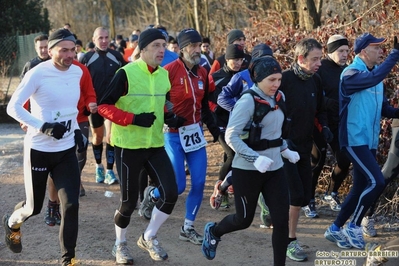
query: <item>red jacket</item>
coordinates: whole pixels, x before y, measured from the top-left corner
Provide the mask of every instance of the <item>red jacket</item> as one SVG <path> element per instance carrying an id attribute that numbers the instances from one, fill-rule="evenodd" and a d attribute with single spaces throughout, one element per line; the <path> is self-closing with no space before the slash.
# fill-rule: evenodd
<path id="1" fill-rule="evenodd" d="M 171 83 L 171 89 L 169 93 L 169 99 L 173 105 L 173 112 L 177 115 L 186 119 L 184 125 L 188 125 L 201 122 L 201 112 L 209 112 L 208 99 L 208 77 L 206 69 L 199 65 L 194 66 L 191 71 L 187 70 L 182 60 L 180 58 L 168 64 L 164 67 L 169 73 L 169 79 Z M 204 99 L 206 99 L 206 103 L 204 103 Z"/>
<path id="2" fill-rule="evenodd" d="M 97 103 L 95 91 L 93 85 L 91 76 L 89 71 L 86 66 L 82 64 L 76 60 L 73 60 L 73 63 L 81 68 L 83 72 L 80 82 L 81 95 L 78 104 L 78 111 L 79 111 L 77 119 L 78 123 L 88 121 L 88 116 L 84 114 L 84 111 L 89 112 L 88 104 L 91 103 Z"/>

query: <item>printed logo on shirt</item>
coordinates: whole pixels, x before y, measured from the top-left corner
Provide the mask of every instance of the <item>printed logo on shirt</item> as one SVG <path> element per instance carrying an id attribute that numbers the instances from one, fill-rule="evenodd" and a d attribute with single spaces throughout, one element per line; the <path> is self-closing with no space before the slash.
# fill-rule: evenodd
<path id="1" fill-rule="evenodd" d="M 203 83 L 200 79 L 200 81 L 198 81 L 198 86 L 200 90 L 203 90 L 204 88 Z"/>
<path id="2" fill-rule="evenodd" d="M 184 83 L 184 81 L 182 77 L 180 79 L 180 84 L 183 85 Z"/>
<path id="3" fill-rule="evenodd" d="M 47 171 L 47 167 L 32 167 L 32 171 L 40 172 L 44 172 Z"/>

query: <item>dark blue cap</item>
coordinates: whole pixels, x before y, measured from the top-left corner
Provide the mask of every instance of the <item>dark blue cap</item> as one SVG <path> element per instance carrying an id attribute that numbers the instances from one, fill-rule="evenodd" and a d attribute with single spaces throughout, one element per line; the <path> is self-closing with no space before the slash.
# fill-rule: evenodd
<path id="1" fill-rule="evenodd" d="M 384 38 L 377 38 L 372 35 L 369 33 L 364 33 L 355 40 L 354 49 L 355 54 L 358 54 L 364 49 L 371 44 L 373 44 L 377 45 L 385 42 L 387 40 Z"/>

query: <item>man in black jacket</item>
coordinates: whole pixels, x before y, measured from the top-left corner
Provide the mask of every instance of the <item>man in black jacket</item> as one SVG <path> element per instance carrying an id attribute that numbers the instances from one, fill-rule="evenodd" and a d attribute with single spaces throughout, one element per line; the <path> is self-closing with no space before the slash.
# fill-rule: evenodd
<path id="1" fill-rule="evenodd" d="M 105 91 L 112 79 L 116 71 L 122 66 L 126 64 L 121 54 L 118 52 L 108 48 L 109 40 L 109 31 L 105 28 L 99 27 L 95 29 L 93 36 L 93 41 L 96 47 L 95 47 L 94 51 L 88 52 L 81 58 L 80 62 L 88 67 L 93 81 L 93 86 L 95 90 L 98 102 L 102 98 Z M 89 119 L 92 133 L 92 141 L 93 151 L 96 162 L 96 183 L 105 183 L 110 185 L 118 182 L 113 171 L 114 159 L 114 147 L 110 145 L 110 136 L 111 122 L 105 119 L 97 113 L 95 113 L 90 115 Z M 102 156 L 103 146 L 104 128 L 106 132 L 106 150 L 107 170 L 105 174 L 102 163 Z"/>
<path id="2" fill-rule="evenodd" d="M 38 56 L 32 59 L 25 64 L 19 79 L 23 80 L 22 79 L 27 71 L 33 68 L 37 65 L 41 63 L 50 59 L 48 52 L 48 36 L 44 34 L 36 37 L 35 36 L 34 42 L 35 46 L 35 50 Z"/>
<path id="3" fill-rule="evenodd" d="M 322 46 L 314 39 L 306 38 L 297 43 L 295 50 L 295 60 L 290 69 L 283 72 L 282 80 L 280 89 L 285 95 L 287 111 L 286 115 L 290 120 L 287 130 L 283 137 L 288 140 L 288 145 L 290 149 L 299 153 L 300 159 L 295 165 L 284 159 L 284 169 L 288 179 L 290 194 L 289 233 L 289 238 L 287 250 L 287 256 L 294 261 L 303 261 L 307 259 L 307 256 L 299 245 L 296 236 L 296 231 L 301 207 L 308 205 L 311 196 L 312 176 L 311 162 L 310 160 L 313 143 L 313 130 L 315 117 L 323 127 L 323 134 L 329 140 L 332 136 L 327 123 L 327 119 L 323 109 L 323 95 L 320 76 L 316 73 L 321 65 L 322 51 Z"/>

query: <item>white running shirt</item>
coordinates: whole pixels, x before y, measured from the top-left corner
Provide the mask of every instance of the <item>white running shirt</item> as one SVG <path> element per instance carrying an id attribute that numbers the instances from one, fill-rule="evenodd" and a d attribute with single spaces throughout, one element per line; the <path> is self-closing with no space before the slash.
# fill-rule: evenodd
<path id="1" fill-rule="evenodd" d="M 25 138 L 25 146 L 39 151 L 48 152 L 55 152 L 67 150 L 75 145 L 74 136 L 74 130 L 79 129 L 77 121 L 77 117 L 78 111 L 77 107 L 80 94 L 80 81 L 82 74 L 82 70 L 77 66 L 72 64 L 69 69 L 65 71 L 61 71 L 54 67 L 52 60 L 49 60 L 28 71 L 12 96 L 7 108 L 7 113 L 19 122 L 27 125 L 28 129 Z M 42 133 L 40 129 L 45 122 L 52 123 L 59 122 L 65 125 L 68 131 L 64 135 L 62 139 L 58 140 Z M 23 106 L 28 99 L 30 100 L 31 111 L 27 111 Z"/>

